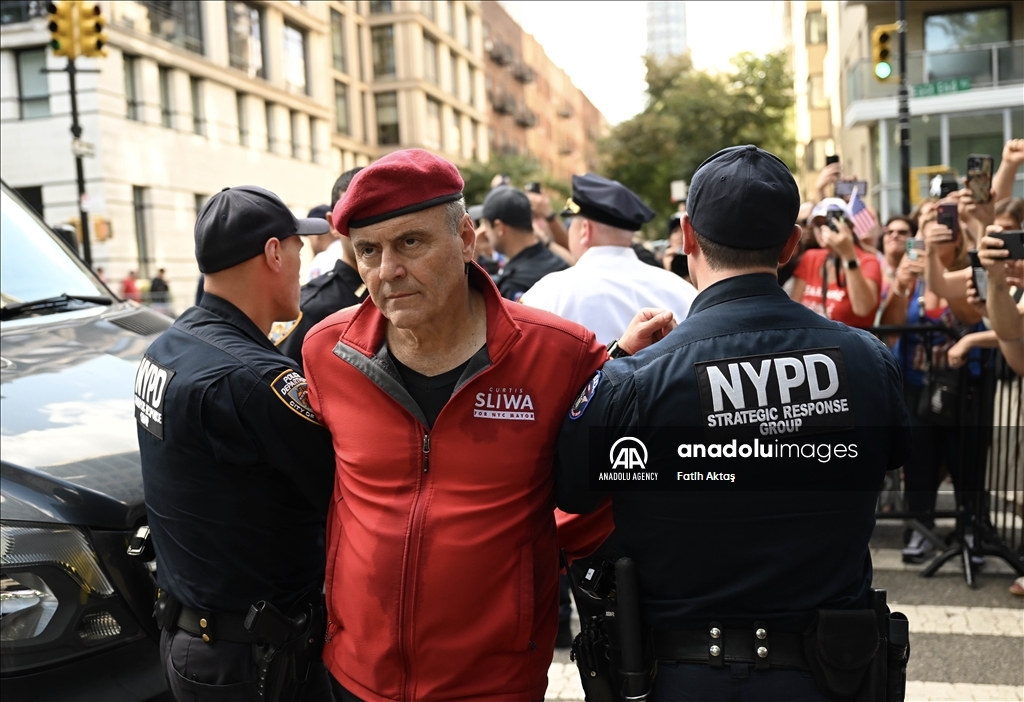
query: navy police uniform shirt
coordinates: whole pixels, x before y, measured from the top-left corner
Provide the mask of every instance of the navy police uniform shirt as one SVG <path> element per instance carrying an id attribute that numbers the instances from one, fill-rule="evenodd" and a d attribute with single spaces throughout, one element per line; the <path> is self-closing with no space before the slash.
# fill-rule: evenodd
<path id="1" fill-rule="evenodd" d="M 637 562 L 644 614 L 648 626 L 666 630 L 702 629 L 711 621 L 741 628 L 762 619 L 782 631 L 804 631 L 816 610 L 865 608 L 873 571 L 868 546 L 874 525 L 875 501 L 886 471 L 903 465 L 909 451 L 909 417 L 903 400 L 900 370 L 888 348 L 870 334 L 824 318 L 790 300 L 772 274 L 748 274 L 719 281 L 697 295 L 687 319 L 660 342 L 634 356 L 608 362 L 581 392 L 559 432 L 556 498 L 559 508 L 575 514 L 594 510 L 606 494 L 591 482 L 597 470 L 667 474 L 666 490 L 611 489 L 615 523 L 623 553 Z M 726 446 L 736 439 L 763 455 L 800 440 L 819 452 L 802 462 L 750 458 L 736 463 L 737 473 L 725 474 L 710 445 Z M 608 432 L 606 437 L 649 436 L 648 445 L 625 441 L 634 449 L 621 464 L 616 452 L 592 449 L 592 432 Z"/>
<path id="2" fill-rule="evenodd" d="M 499 291 L 504 298 L 517 302 L 521 296 L 542 278 L 550 273 L 564 270 L 569 267 L 565 261 L 545 247 L 544 243 L 538 243 L 524 249 L 506 263 L 496 281 Z"/>
<path id="3" fill-rule="evenodd" d="M 356 270 L 339 258 L 331 271 L 312 279 L 302 287 L 300 294 L 300 317 L 292 322 L 275 324 L 271 334 L 271 339 L 281 352 L 293 360 L 302 368 L 302 358 L 301 351 L 304 338 L 310 329 L 328 316 L 342 309 L 358 304 L 366 297 L 367 289 Z"/>
<path id="4" fill-rule="evenodd" d="M 325 560 L 324 526 L 333 484 L 334 457 L 329 434 L 317 421 L 307 399 L 306 383 L 296 362 L 282 355 L 243 312 L 223 299 L 207 292 L 199 306 L 190 308 L 149 347 L 136 376 L 135 402 L 146 506 L 157 557 L 159 585 L 190 607 L 206 611 L 243 612 L 263 598 L 285 610 L 308 589 L 322 587 Z"/>

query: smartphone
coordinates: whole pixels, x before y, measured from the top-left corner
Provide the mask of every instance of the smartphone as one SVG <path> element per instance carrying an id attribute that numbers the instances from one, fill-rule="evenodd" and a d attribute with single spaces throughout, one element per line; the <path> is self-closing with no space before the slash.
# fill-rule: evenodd
<path id="1" fill-rule="evenodd" d="M 956 242 L 959 238 L 960 234 L 958 212 L 958 205 L 955 203 L 940 203 L 938 207 L 938 222 L 948 227 L 952 232 L 950 242 Z"/>
<path id="2" fill-rule="evenodd" d="M 924 241 L 920 239 L 908 239 L 906 242 L 906 252 L 909 259 L 913 261 L 920 259 L 924 251 Z"/>
<path id="3" fill-rule="evenodd" d="M 991 197 L 991 184 L 993 164 L 993 158 L 989 155 L 972 154 L 968 156 L 966 186 L 971 191 L 973 199 L 979 203 L 988 203 Z"/>
<path id="4" fill-rule="evenodd" d="M 990 234 L 989 236 L 1001 239 L 1005 248 L 1009 250 L 1009 254 L 1008 259 L 1015 260 L 1019 260 L 1024 259 L 1024 231 L 1020 230 L 1013 230 Z"/>
<path id="5" fill-rule="evenodd" d="M 979 297 L 982 302 L 987 302 L 988 272 L 981 263 L 976 250 L 970 249 L 968 254 L 972 271 L 972 280 Z"/>
<path id="6" fill-rule="evenodd" d="M 825 225 L 834 232 L 838 233 L 837 222 L 845 222 L 846 220 L 843 212 L 838 209 L 830 209 L 826 212 L 825 219 Z M 846 226 L 850 226 L 848 222 Z"/>
<path id="7" fill-rule="evenodd" d="M 833 196 L 845 199 L 851 197 L 855 190 L 861 198 L 866 197 L 867 193 L 867 182 L 862 180 L 857 181 L 836 181 Z"/>
<path id="8" fill-rule="evenodd" d="M 830 155 L 826 156 L 825 163 L 826 166 L 836 163 L 840 162 L 840 157 L 837 155 Z"/>
<path id="9" fill-rule="evenodd" d="M 540 182 L 529 182 L 525 184 L 524 190 L 530 193 L 541 194 L 542 191 Z"/>

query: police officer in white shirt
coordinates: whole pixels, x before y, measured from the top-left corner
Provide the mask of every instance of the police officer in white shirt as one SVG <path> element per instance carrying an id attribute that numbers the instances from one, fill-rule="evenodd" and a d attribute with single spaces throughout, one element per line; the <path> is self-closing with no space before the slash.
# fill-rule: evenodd
<path id="1" fill-rule="evenodd" d="M 586 327 L 594 332 L 599 342 L 606 344 L 620 337 L 637 311 L 645 307 L 670 309 L 678 322 L 686 318 L 690 305 L 697 293 L 694 287 L 674 273 L 642 263 L 631 247 L 632 238 L 642 225 L 654 218 L 654 212 L 643 203 L 638 196 L 620 183 L 592 174 L 572 177 L 573 193 L 561 215 L 573 217 L 568 232 L 570 252 L 578 259 L 574 267 L 546 275 L 521 297 L 522 303 L 552 312 Z"/>

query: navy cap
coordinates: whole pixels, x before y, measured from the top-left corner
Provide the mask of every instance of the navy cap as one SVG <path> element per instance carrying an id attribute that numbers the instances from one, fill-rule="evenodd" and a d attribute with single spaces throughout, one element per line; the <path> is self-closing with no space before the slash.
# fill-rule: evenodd
<path id="1" fill-rule="evenodd" d="M 572 196 L 567 202 L 560 216 L 581 216 L 613 227 L 630 231 L 637 231 L 645 223 L 653 219 L 654 213 L 637 195 L 619 182 L 590 173 L 585 175 L 572 177 Z"/>
<path id="2" fill-rule="evenodd" d="M 327 205 L 319 205 L 309 210 L 306 218 L 312 218 L 325 219 L 327 216 L 332 214 L 333 207 Z"/>
<path id="3" fill-rule="evenodd" d="M 483 205 L 482 219 L 492 222 L 499 220 L 506 225 L 515 229 L 533 232 L 531 204 L 526 193 L 511 186 L 498 186 L 490 191 L 485 198 Z"/>
<path id="4" fill-rule="evenodd" d="M 687 211 L 693 229 L 704 238 L 726 247 L 749 250 L 766 249 L 785 243 L 792 233 L 800 207 L 800 197 L 796 181 L 783 161 L 774 155 L 753 145 L 725 148 L 704 161 L 694 175 L 689 189 Z"/>
<path id="5" fill-rule="evenodd" d="M 283 239 L 293 235 L 325 234 L 330 231 L 330 225 L 324 217 L 297 219 L 275 193 L 256 186 L 240 186 L 224 189 L 210 198 L 199 213 L 194 230 L 196 259 L 203 274 L 214 273 L 237 265 L 262 253 L 267 241 L 272 238 Z"/>
<path id="6" fill-rule="evenodd" d="M 467 212 L 473 221 L 475 225 L 480 221 L 483 215 L 483 204 L 474 205 L 467 208 Z"/>

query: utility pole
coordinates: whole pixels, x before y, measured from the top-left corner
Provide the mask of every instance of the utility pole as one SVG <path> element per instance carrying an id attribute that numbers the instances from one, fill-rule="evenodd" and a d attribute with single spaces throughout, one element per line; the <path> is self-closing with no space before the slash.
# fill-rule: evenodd
<path id="1" fill-rule="evenodd" d="M 898 98 L 898 113 L 900 136 L 900 171 L 902 202 L 902 208 L 901 213 L 905 215 L 911 213 L 910 190 L 910 126 L 906 46 L 907 25 L 906 16 L 906 0 L 897 0 L 897 9 L 899 29 L 899 60 L 900 82 Z M 880 138 L 888 138 L 888 135 L 880 135 Z"/>

